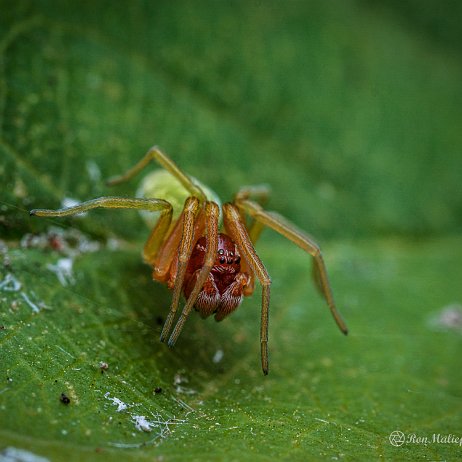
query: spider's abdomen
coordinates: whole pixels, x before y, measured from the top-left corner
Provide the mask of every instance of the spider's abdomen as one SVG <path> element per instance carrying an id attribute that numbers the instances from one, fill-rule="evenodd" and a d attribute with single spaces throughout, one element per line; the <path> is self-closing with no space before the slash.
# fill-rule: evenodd
<path id="1" fill-rule="evenodd" d="M 160 169 L 161 170 L 155 170 L 148 174 L 142 181 L 137 191 L 136 196 L 146 198 L 161 198 L 169 202 L 173 208 L 173 222 L 177 219 L 181 213 L 186 199 L 190 196 L 190 192 L 168 171 Z M 215 192 L 195 178 L 191 176 L 190 178 L 193 183 L 201 188 L 208 200 L 215 202 L 221 207 L 221 201 Z M 158 219 L 158 214 L 146 211 L 140 211 L 141 215 L 150 228 L 154 227 Z"/>
<path id="2" fill-rule="evenodd" d="M 237 247 L 231 238 L 225 234 L 219 232 L 218 239 L 218 248 L 215 262 L 205 283 L 195 303 L 195 308 L 200 312 L 201 316 L 206 317 L 215 313 L 215 320 L 220 320 L 236 309 L 242 301 L 243 297 L 243 291 L 249 280 L 248 273 L 241 273 L 240 256 Z M 205 237 L 200 237 L 196 243 L 189 261 L 185 276 L 184 287 L 184 294 L 187 299 L 193 288 L 199 272 L 204 263 L 206 247 L 206 241 Z"/>

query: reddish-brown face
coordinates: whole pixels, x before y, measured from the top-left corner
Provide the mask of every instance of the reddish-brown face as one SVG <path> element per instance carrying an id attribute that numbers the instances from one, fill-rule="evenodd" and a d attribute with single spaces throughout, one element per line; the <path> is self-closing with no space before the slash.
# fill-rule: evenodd
<path id="1" fill-rule="evenodd" d="M 244 287 L 248 284 L 249 278 L 247 273 L 241 273 L 241 258 L 236 245 L 228 235 L 219 232 L 218 239 L 218 248 L 216 258 L 208 278 L 201 291 L 195 304 L 196 309 L 205 317 L 216 312 L 216 319 L 220 320 L 239 306 L 242 300 Z M 205 237 L 201 237 L 197 241 L 190 258 L 185 276 L 184 291 L 185 297 L 188 298 L 193 288 L 199 272 L 203 265 L 206 249 L 206 241 Z"/>
<path id="2" fill-rule="evenodd" d="M 240 256 L 237 247 L 230 237 L 224 234 L 220 233 L 219 235 L 217 256 L 214 267 L 211 271 L 218 271 L 218 267 L 227 272 L 234 273 L 238 273 L 240 270 Z"/>
<path id="3" fill-rule="evenodd" d="M 217 254 L 214 265 L 211 272 L 220 274 L 224 273 L 235 274 L 240 272 L 240 263 L 241 257 L 235 244 L 230 237 L 222 233 L 218 233 L 218 247 Z M 206 238 L 201 236 L 198 240 L 194 248 L 189 261 L 187 269 L 187 273 L 192 274 L 203 266 L 206 248 Z"/>

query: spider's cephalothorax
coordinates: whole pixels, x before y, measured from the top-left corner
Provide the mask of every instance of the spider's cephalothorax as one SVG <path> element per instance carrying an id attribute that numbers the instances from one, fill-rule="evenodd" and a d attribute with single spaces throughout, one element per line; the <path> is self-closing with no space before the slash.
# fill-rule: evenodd
<path id="1" fill-rule="evenodd" d="M 249 284 L 249 274 L 241 271 L 241 258 L 237 247 L 230 237 L 223 233 L 218 233 L 218 248 L 214 264 L 196 300 L 194 306 L 204 318 L 215 313 L 215 319 L 219 321 L 236 309 L 242 302 L 244 289 Z M 204 263 L 206 248 L 206 237 L 199 238 L 193 250 L 186 270 L 184 286 L 184 294 L 187 300 L 193 289 Z"/>
<path id="2" fill-rule="evenodd" d="M 254 245 L 264 225 L 271 228 L 296 244 L 313 257 L 313 276 L 316 285 L 325 299 L 338 326 L 343 333 L 347 335 L 348 330 L 335 306 L 324 262 L 318 245 L 307 235 L 276 213 L 265 211 L 262 206 L 269 194 L 268 188 L 264 186 L 245 187 L 239 190 L 232 201 L 221 206 L 216 195 L 197 180 L 182 172 L 175 163 L 156 147 L 152 147 L 137 164 L 123 175 L 110 180 L 109 184 L 116 184 L 130 179 L 143 169 L 150 161 L 155 160 L 165 169 L 151 174 L 144 181 L 140 190 L 142 198 L 102 197 L 60 210 L 32 210 L 30 215 L 45 216 L 63 216 L 76 214 L 95 208 L 127 208 L 138 209 L 146 216 L 158 216 L 142 253 L 145 260 L 153 269 L 153 279 L 167 284 L 173 292 L 171 306 L 161 334 L 161 341 L 168 341 L 169 347 L 174 345 L 190 312 L 194 308 L 204 317 L 214 314 L 218 322 L 237 308 L 241 304 L 243 297 L 253 293 L 255 278 L 260 282 L 262 289 L 262 303 L 260 336 L 262 369 L 264 373 L 268 374 L 268 321 L 271 279 L 255 250 Z M 186 302 L 174 327 L 173 326 L 182 292 L 185 296 Z M 221 215 L 223 220 L 222 229 L 219 233 Z M 246 220 L 246 216 L 250 217 L 250 226 Z"/>

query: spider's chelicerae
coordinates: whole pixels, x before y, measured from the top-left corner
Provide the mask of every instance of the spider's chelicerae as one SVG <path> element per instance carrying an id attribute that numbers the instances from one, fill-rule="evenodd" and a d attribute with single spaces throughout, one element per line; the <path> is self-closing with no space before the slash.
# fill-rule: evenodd
<path id="1" fill-rule="evenodd" d="M 160 336 L 161 341 L 168 341 L 169 347 L 174 345 L 193 307 L 204 318 L 214 314 L 217 321 L 221 321 L 241 304 L 243 297 L 253 293 L 256 277 L 262 286 L 261 329 L 260 334 L 262 367 L 264 374 L 268 374 L 268 323 L 271 280 L 265 267 L 256 252 L 254 246 L 264 226 L 271 228 L 296 244 L 313 257 L 313 274 L 316 285 L 324 297 L 339 328 L 346 335 L 348 330 L 335 305 L 325 265 L 318 245 L 307 235 L 277 213 L 265 211 L 261 206 L 267 198 L 269 191 L 265 186 L 244 187 L 235 194 L 233 201 L 221 205 L 214 193 L 194 178 L 187 175 L 166 155 L 158 147 L 152 147 L 140 161 L 123 175 L 111 179 L 108 183 L 112 185 L 129 180 L 142 170 L 151 161 L 156 161 L 165 169 L 153 172 L 144 179 L 140 191 L 142 198 L 102 197 L 87 201 L 75 206 L 58 210 L 37 209 L 30 211 L 31 215 L 51 217 L 59 217 L 76 214 L 95 208 L 120 208 L 137 209 L 149 214 L 157 211 L 158 218 L 144 246 L 143 258 L 153 269 L 153 279 L 166 284 L 173 290 L 171 306 Z M 172 330 L 180 299 L 182 291 L 186 301 L 178 320 Z M 219 231 L 221 215 L 223 224 Z"/>

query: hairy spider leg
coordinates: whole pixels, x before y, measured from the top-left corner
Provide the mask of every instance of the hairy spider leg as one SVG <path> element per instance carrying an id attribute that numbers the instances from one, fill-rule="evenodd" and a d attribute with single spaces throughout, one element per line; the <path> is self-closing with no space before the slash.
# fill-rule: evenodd
<path id="1" fill-rule="evenodd" d="M 96 208 L 120 208 L 144 210 L 155 212 L 161 212 L 158 221 L 149 236 L 145 245 L 143 253 L 143 257 L 146 262 L 151 262 L 161 247 L 162 243 L 171 223 L 173 210 L 171 204 L 165 200 L 152 198 L 127 198 L 107 196 L 90 200 L 74 206 L 62 209 L 53 210 L 45 209 L 35 209 L 30 211 L 30 215 L 34 216 L 49 217 L 61 217 L 81 213 Z"/>
<path id="2" fill-rule="evenodd" d="M 238 208 L 245 211 L 257 221 L 274 230 L 293 242 L 312 256 L 314 260 L 314 279 L 317 286 L 327 302 L 333 317 L 339 328 L 346 336 L 348 329 L 336 307 L 329 281 L 325 264 L 318 244 L 310 237 L 291 223 L 275 212 L 269 212 L 262 209 L 257 203 L 248 200 L 244 200 L 235 204 Z"/>
<path id="3" fill-rule="evenodd" d="M 248 233 L 245 225 L 241 218 L 239 209 L 233 203 L 225 203 L 222 208 L 225 228 L 230 237 L 233 239 L 250 268 L 257 277 L 262 287 L 262 299 L 261 322 L 260 338 L 261 350 L 261 359 L 263 374 L 268 375 L 268 329 L 269 313 L 270 291 L 271 280 L 267 271 L 264 265 L 258 256 Z"/>
<path id="4" fill-rule="evenodd" d="M 147 152 L 141 160 L 126 172 L 124 174 L 110 178 L 106 183 L 111 186 L 125 182 L 131 179 L 147 166 L 151 161 L 155 161 L 180 181 L 181 184 L 189 191 L 191 195 L 197 197 L 202 202 L 206 201 L 206 196 L 202 189 L 191 180 L 189 176 L 185 173 L 164 153 L 156 146 L 152 146 Z"/>
<path id="5" fill-rule="evenodd" d="M 201 290 L 209 275 L 214 264 L 218 248 L 218 227 L 220 211 L 219 206 L 213 202 L 205 202 L 205 213 L 204 220 L 206 224 L 206 247 L 203 265 L 188 299 L 169 339 L 168 344 L 171 348 L 174 345 L 194 305 Z"/>
<path id="6" fill-rule="evenodd" d="M 163 343 L 167 339 L 173 323 L 178 306 L 180 298 L 188 262 L 190 258 L 194 244 L 194 232 L 196 218 L 200 210 L 201 205 L 198 197 L 188 197 L 185 202 L 184 208 L 181 216 L 182 230 L 182 234 L 178 249 L 178 259 L 172 297 L 171 307 L 161 333 L 160 339 Z"/>
<path id="7" fill-rule="evenodd" d="M 165 232 L 169 225 L 169 220 L 171 220 L 172 208 L 171 204 L 165 200 L 152 198 L 128 198 L 108 196 L 102 197 L 90 200 L 77 205 L 61 209 L 52 210 L 48 209 L 34 209 L 29 212 L 31 216 L 50 217 L 60 217 L 72 215 L 84 212 L 96 208 L 120 208 L 144 210 L 155 212 L 161 212 L 160 223 L 160 231 Z M 154 247 L 159 244 L 154 242 L 152 238 L 152 234 L 158 228 L 157 224 L 150 236 L 151 242 L 151 246 Z"/>

